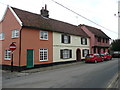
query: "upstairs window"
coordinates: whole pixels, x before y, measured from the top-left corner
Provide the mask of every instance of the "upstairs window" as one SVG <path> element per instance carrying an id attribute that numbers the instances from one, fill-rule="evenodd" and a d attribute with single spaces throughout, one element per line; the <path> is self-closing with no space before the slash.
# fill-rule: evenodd
<path id="1" fill-rule="evenodd" d="M 4 59 L 7 60 L 11 60 L 11 53 L 10 55 L 11 51 L 9 50 L 5 50 Z"/>
<path id="2" fill-rule="evenodd" d="M 61 40 L 63 41 L 60 42 L 67 44 L 68 44 L 72 41 L 71 40 L 69 35 L 62 35 L 61 38 L 62 36 Z"/>
<path id="3" fill-rule="evenodd" d="M 81 38 L 81 44 L 83 45 L 87 45 L 87 38 Z"/>
<path id="4" fill-rule="evenodd" d="M 48 32 L 44 31 L 40 31 L 40 39 L 43 40 L 48 40 Z"/>
<path id="5" fill-rule="evenodd" d="M 101 42 L 101 38 L 98 38 L 98 42 Z"/>
<path id="6" fill-rule="evenodd" d="M 104 44 L 105 40 L 103 37 L 103 42 Z"/>
<path id="7" fill-rule="evenodd" d="M 108 39 L 106 39 L 106 43 L 108 43 Z"/>
<path id="8" fill-rule="evenodd" d="M 0 40 L 4 40 L 4 33 L 2 33 L 4 32 L 0 33 Z"/>
<path id="9" fill-rule="evenodd" d="M 19 30 L 12 30 L 12 38 L 18 38 L 19 36 Z"/>

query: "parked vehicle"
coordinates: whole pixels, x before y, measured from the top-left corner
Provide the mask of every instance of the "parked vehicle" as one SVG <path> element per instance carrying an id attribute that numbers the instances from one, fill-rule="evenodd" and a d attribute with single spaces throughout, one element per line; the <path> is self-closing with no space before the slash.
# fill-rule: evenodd
<path id="1" fill-rule="evenodd" d="M 85 62 L 92 62 L 96 63 L 100 61 L 104 61 L 103 60 L 102 56 L 101 58 L 99 54 L 87 54 L 85 58 Z"/>
<path id="2" fill-rule="evenodd" d="M 120 51 L 113 51 L 112 56 L 114 58 L 120 58 Z"/>
<path id="3" fill-rule="evenodd" d="M 112 56 L 110 54 L 106 53 L 101 53 L 100 56 L 101 56 L 103 60 L 111 60 L 112 58 Z"/>

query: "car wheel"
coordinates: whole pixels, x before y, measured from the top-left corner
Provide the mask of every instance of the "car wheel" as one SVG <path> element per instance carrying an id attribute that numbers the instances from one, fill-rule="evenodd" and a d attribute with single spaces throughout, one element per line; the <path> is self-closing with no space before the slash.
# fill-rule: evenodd
<path id="1" fill-rule="evenodd" d="M 97 60 L 95 60 L 94 63 L 97 63 Z"/>
<path id="2" fill-rule="evenodd" d="M 84 61 L 85 64 L 87 61 Z"/>
<path id="3" fill-rule="evenodd" d="M 103 62 L 104 60 L 105 59 L 100 60 Z"/>

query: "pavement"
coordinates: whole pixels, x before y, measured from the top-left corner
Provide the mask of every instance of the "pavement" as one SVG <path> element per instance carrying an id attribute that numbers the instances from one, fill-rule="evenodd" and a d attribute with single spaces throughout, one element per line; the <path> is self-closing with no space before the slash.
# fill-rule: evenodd
<path id="1" fill-rule="evenodd" d="M 42 71 L 51 70 L 55 69 L 62 68 L 75 65 L 80 64 L 86 64 L 83 62 L 71 62 L 73 63 L 62 64 L 56 65 L 45 67 L 38 68 L 26 70 L 20 72 L 12 71 L 14 72 L 4 70 L 0 70 L 1 73 L 2 71 L 2 78 L 3 80 L 15 78 L 29 75 L 33 73 L 41 72 Z M 112 88 L 119 88 L 118 83 L 119 85 L 118 81 L 119 83 L 119 78 L 120 74 L 116 74 L 111 80 L 107 87 L 107 89 Z"/>
<path id="2" fill-rule="evenodd" d="M 10 79 L 14 78 L 19 77 L 30 75 L 30 74 L 39 72 L 43 71 L 56 69 L 61 68 L 62 68 L 75 65 L 80 64 L 84 64 L 84 62 L 69 62 L 71 63 L 62 64 L 50 66 L 45 67 L 35 68 L 27 70 L 21 71 L 22 72 L 13 71 L 13 72 L 6 70 L 0 70 L 1 73 L 2 71 L 2 78 L 3 80 Z"/>

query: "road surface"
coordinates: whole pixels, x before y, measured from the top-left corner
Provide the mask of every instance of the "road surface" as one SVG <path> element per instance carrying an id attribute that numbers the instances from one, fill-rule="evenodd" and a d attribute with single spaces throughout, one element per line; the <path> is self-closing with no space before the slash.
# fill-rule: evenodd
<path id="1" fill-rule="evenodd" d="M 118 73 L 118 59 L 114 59 L 110 61 L 108 61 L 100 62 L 96 64 L 92 63 L 84 63 L 84 62 L 81 64 L 73 65 L 66 67 L 62 67 L 58 69 L 49 70 L 40 72 L 32 73 L 32 74 L 20 77 L 17 77 L 10 79 L 3 80 L 3 88 L 106 88 L 111 81 L 114 76 Z"/>

